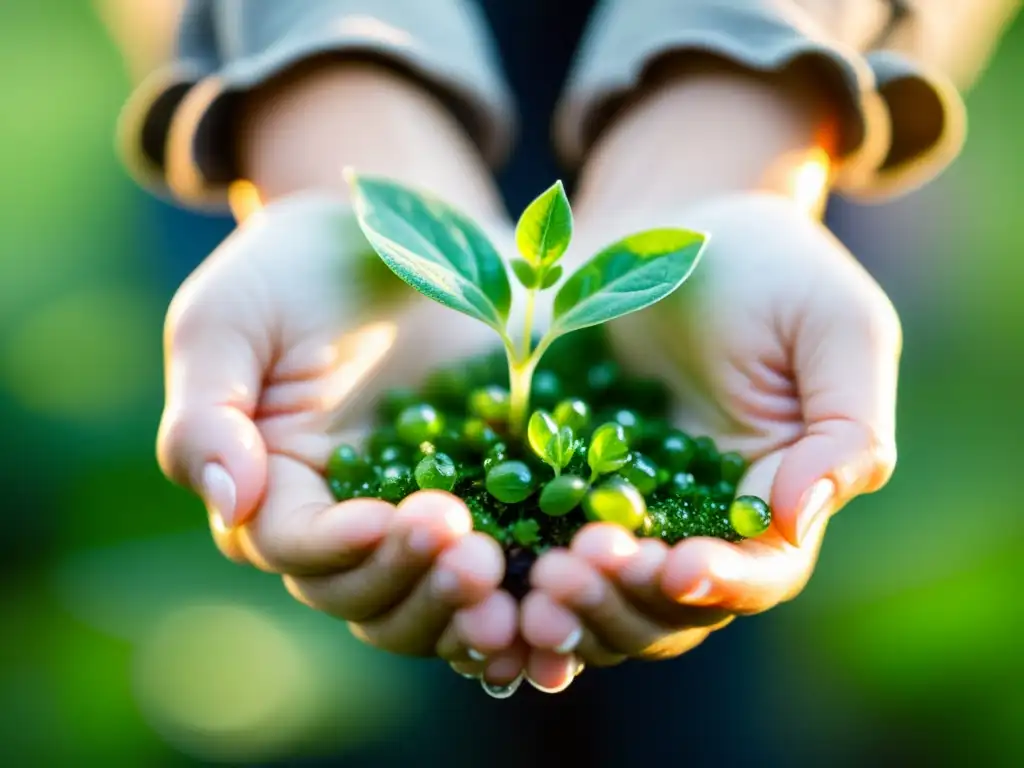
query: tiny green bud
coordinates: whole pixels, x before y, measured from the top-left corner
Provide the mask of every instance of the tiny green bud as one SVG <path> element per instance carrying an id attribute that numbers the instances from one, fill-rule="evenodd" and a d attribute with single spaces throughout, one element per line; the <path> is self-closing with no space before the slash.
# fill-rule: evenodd
<path id="1" fill-rule="evenodd" d="M 620 424 L 623 428 L 627 443 L 632 444 L 640 437 L 642 429 L 642 422 L 640 416 L 634 411 L 627 409 L 621 409 L 613 415 L 612 420 L 616 423 Z"/>
<path id="2" fill-rule="evenodd" d="M 385 391 L 377 404 L 377 415 L 383 422 L 393 422 L 404 409 L 422 401 L 415 391 L 407 388 L 396 388 Z"/>
<path id="3" fill-rule="evenodd" d="M 629 461 L 619 472 L 622 477 L 635 487 L 642 494 L 646 496 L 654 492 L 658 486 L 658 468 L 651 459 L 640 453 L 632 452 Z"/>
<path id="4" fill-rule="evenodd" d="M 484 457 L 483 464 L 484 471 L 489 471 L 492 467 L 506 460 L 508 455 L 507 445 L 501 441 L 492 445 L 488 450 Z"/>
<path id="5" fill-rule="evenodd" d="M 408 455 L 408 451 L 405 447 L 397 445 L 382 446 L 375 457 L 377 463 L 386 465 L 401 462 L 406 459 Z"/>
<path id="6" fill-rule="evenodd" d="M 557 374 L 548 370 L 539 370 L 533 376 L 531 387 L 531 405 L 536 408 L 548 409 L 554 407 L 563 395 L 562 383 Z"/>
<path id="7" fill-rule="evenodd" d="M 360 457 L 358 452 L 352 445 L 342 444 L 331 453 L 326 466 L 326 473 L 329 478 L 344 483 L 359 484 L 369 478 L 372 473 L 368 464 Z"/>
<path id="8" fill-rule="evenodd" d="M 740 496 L 733 501 L 729 508 L 729 522 L 733 529 L 741 536 L 748 538 L 754 538 L 765 532 L 770 525 L 772 517 L 769 505 L 759 497 L 753 496 Z"/>
<path id="9" fill-rule="evenodd" d="M 721 476 L 723 481 L 735 485 L 739 482 L 746 470 L 747 466 L 745 459 L 739 454 L 735 452 L 728 452 L 721 455 Z"/>
<path id="10" fill-rule="evenodd" d="M 598 364 L 590 368 L 587 373 L 587 383 L 592 392 L 600 398 L 610 392 L 620 380 L 621 372 L 620 368 L 616 362 L 609 361 Z"/>
<path id="11" fill-rule="evenodd" d="M 485 451 L 499 441 L 499 437 L 495 431 L 483 420 L 478 418 L 472 418 L 467 420 L 463 426 L 462 435 L 465 440 L 474 449 L 480 452 Z"/>
<path id="12" fill-rule="evenodd" d="M 423 458 L 417 465 L 414 471 L 415 480 L 420 489 L 433 489 L 449 491 L 454 487 L 457 476 L 455 463 L 449 456 L 443 453 L 436 453 Z"/>
<path id="13" fill-rule="evenodd" d="M 548 463 L 547 449 L 550 442 L 558 433 L 558 426 L 550 414 L 542 410 L 536 410 L 530 417 L 527 428 L 527 437 L 531 448 L 536 455 Z"/>
<path id="14" fill-rule="evenodd" d="M 632 532 L 640 528 L 643 524 L 647 511 L 645 500 L 637 489 L 621 478 L 613 478 L 600 486 L 591 490 L 582 502 L 588 520 L 615 523 Z"/>
<path id="15" fill-rule="evenodd" d="M 395 426 L 401 440 L 410 446 L 417 446 L 424 442 L 428 442 L 443 431 L 444 425 L 444 417 L 432 406 L 425 404 L 417 404 L 405 408 L 399 415 Z"/>
<path id="16" fill-rule="evenodd" d="M 721 499 L 729 501 L 733 500 L 736 490 L 736 486 L 733 484 L 723 480 L 715 484 L 711 490 L 712 495 Z"/>
<path id="17" fill-rule="evenodd" d="M 572 475 L 563 475 L 548 482 L 540 494 L 539 504 L 541 511 L 550 516 L 557 517 L 563 516 L 578 506 L 588 491 L 589 485 L 583 478 Z"/>
<path id="18" fill-rule="evenodd" d="M 509 413 L 509 391 L 496 386 L 489 386 L 474 390 L 469 396 L 468 404 L 470 413 L 488 423 L 499 423 L 507 420 Z"/>
<path id="19" fill-rule="evenodd" d="M 608 423 L 598 427 L 592 435 L 588 452 L 587 461 L 593 471 L 598 474 L 606 474 L 616 471 L 625 465 L 629 458 L 629 449 L 622 426 L 616 423 Z"/>
<path id="20" fill-rule="evenodd" d="M 546 448 L 545 460 L 557 474 L 571 461 L 576 449 L 576 442 L 572 429 L 566 426 L 558 427 L 557 433 L 550 439 Z"/>
<path id="21" fill-rule="evenodd" d="M 654 457 L 658 462 L 673 472 L 680 472 L 688 469 L 697 454 L 697 447 L 694 440 L 681 431 L 673 430 L 666 435 L 660 443 Z"/>
<path id="22" fill-rule="evenodd" d="M 672 492 L 679 495 L 686 495 L 698 492 L 699 487 L 693 475 L 686 472 L 679 472 L 672 475 L 670 482 L 670 487 Z"/>
<path id="23" fill-rule="evenodd" d="M 539 535 L 540 525 L 536 519 L 528 518 L 517 520 L 512 526 L 512 536 L 515 541 L 522 546 L 529 547 L 538 543 L 540 539 Z"/>
<path id="24" fill-rule="evenodd" d="M 381 476 L 380 491 L 380 498 L 391 503 L 396 503 L 402 500 L 414 490 L 414 479 L 411 471 L 407 466 L 399 464 L 391 464 L 384 469 Z"/>
<path id="25" fill-rule="evenodd" d="M 339 502 L 348 500 L 354 497 L 354 489 L 351 483 L 342 481 L 335 478 L 329 478 L 328 484 L 333 497 Z"/>
<path id="26" fill-rule="evenodd" d="M 507 461 L 493 465 L 487 472 L 485 486 L 488 492 L 495 498 L 502 502 L 509 504 L 520 502 L 529 497 L 534 492 L 534 480 L 532 472 L 525 463 L 518 461 Z"/>
<path id="27" fill-rule="evenodd" d="M 583 400 L 572 398 L 561 401 L 555 408 L 553 415 L 556 422 L 560 425 L 568 426 L 576 432 L 580 432 L 588 426 L 591 416 L 591 409 Z"/>

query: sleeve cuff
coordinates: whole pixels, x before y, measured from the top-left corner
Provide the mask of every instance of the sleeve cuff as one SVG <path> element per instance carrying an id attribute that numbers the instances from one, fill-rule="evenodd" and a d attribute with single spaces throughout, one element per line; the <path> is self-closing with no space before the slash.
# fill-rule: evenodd
<path id="1" fill-rule="evenodd" d="M 511 97 L 495 60 L 485 26 L 474 5 L 456 1 L 430 4 L 412 1 L 338 0 L 289 4 L 273 16 L 273 24 L 252 24 L 253 19 L 240 19 L 238 31 L 263 32 L 268 39 L 241 39 L 239 55 L 227 58 L 219 68 L 196 77 L 196 72 L 178 63 L 139 90 L 127 107 L 122 122 L 122 140 L 130 166 L 148 187 L 171 192 L 178 201 L 193 207 L 227 210 L 227 189 L 239 176 L 232 144 L 234 114 L 242 94 L 305 60 L 330 53 L 378 61 L 414 76 L 437 93 L 467 129 L 488 161 L 495 166 L 504 160 L 512 145 L 514 113 Z M 162 136 L 164 151 L 158 150 Z"/>
<path id="2" fill-rule="evenodd" d="M 927 184 L 943 172 L 959 154 L 966 138 L 967 122 L 966 109 L 959 91 L 951 80 L 935 72 L 929 72 L 901 54 L 887 51 L 877 51 L 866 55 L 875 75 L 878 92 L 886 107 L 890 137 L 887 153 L 880 164 L 869 173 L 858 178 L 838 180 L 836 189 L 848 197 L 863 202 L 882 202 L 911 192 Z"/>
<path id="3" fill-rule="evenodd" d="M 559 153 L 570 166 L 577 166 L 618 109 L 647 82 L 659 63 L 668 57 L 691 54 L 710 54 L 755 71 L 779 71 L 797 63 L 814 68 L 831 92 L 840 118 L 836 189 L 852 197 L 886 199 L 908 191 L 934 177 L 958 152 L 963 140 L 963 107 L 954 87 L 940 79 L 921 75 L 904 59 L 889 53 L 864 56 L 833 41 L 797 4 L 753 0 L 674 2 L 670 0 L 605 0 L 594 17 L 556 116 L 555 133 Z"/>

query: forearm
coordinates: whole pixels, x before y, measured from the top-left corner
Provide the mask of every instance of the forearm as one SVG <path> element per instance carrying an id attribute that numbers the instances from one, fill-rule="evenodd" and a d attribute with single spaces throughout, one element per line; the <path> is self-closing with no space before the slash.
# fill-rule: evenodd
<path id="1" fill-rule="evenodd" d="M 436 98 L 413 82 L 378 65 L 350 63 L 316 63 L 272 81 L 249 96 L 240 114 L 237 137 L 240 166 L 244 177 L 255 186 L 263 203 L 303 190 L 324 190 L 347 197 L 348 191 L 341 170 L 348 165 L 364 173 L 380 174 L 431 190 L 481 219 L 498 220 L 504 215 L 487 166 L 456 120 Z"/>
<path id="2" fill-rule="evenodd" d="M 728 67 L 712 65 L 670 72 L 613 122 L 594 147 L 583 170 L 575 208 L 582 228 L 602 226 L 602 222 L 631 222 L 636 226 L 656 225 L 665 215 L 705 198 L 740 191 L 767 191 L 794 197 L 814 215 L 819 214 L 828 192 L 834 125 L 826 100 L 821 98 L 813 82 L 795 74 L 764 76 Z"/>

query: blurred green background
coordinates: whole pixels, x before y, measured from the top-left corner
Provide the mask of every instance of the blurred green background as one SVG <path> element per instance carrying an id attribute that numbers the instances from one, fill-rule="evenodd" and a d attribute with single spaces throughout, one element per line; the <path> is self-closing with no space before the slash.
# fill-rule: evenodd
<path id="1" fill-rule="evenodd" d="M 4 571 L 0 671 L 0 757 L 19 765 L 191 765 L 218 762 L 259 763 L 312 753 L 361 756 L 422 731 L 447 706 L 460 718 L 480 716 L 482 694 L 435 665 L 391 658 L 360 646 L 341 625 L 291 602 L 276 579 L 223 562 L 209 540 L 201 506 L 161 478 L 152 453 L 162 394 L 160 335 L 164 311 L 176 285 L 229 230 L 230 222 L 178 212 L 134 187 L 112 150 L 115 120 L 134 78 L 161 55 L 159 2 L 127 21 L 115 11 L 126 3 L 67 0 L 0 3 L 0 521 Z M 971 131 L 967 150 L 952 169 L 928 189 L 884 208 L 836 207 L 834 225 L 889 290 L 904 317 L 906 340 L 900 407 L 900 462 L 890 487 L 843 512 L 833 524 L 816 576 L 801 599 L 755 620 L 757 656 L 744 660 L 765 712 L 745 714 L 752 699 L 722 704 L 730 731 L 750 733 L 749 718 L 761 717 L 787 746 L 788 764 L 875 764 L 874 755 L 909 764 L 1024 765 L 1024 599 L 1024 523 L 1017 486 L 1024 431 L 1024 273 L 1022 216 L 1024 21 L 1011 29 L 986 76 L 969 97 Z"/>

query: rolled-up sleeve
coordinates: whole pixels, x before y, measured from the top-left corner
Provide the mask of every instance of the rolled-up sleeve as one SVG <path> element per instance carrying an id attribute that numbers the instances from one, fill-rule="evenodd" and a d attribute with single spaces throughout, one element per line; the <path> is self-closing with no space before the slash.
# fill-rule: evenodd
<path id="1" fill-rule="evenodd" d="M 120 141 L 125 161 L 141 183 L 196 207 L 223 207 L 229 185 L 239 177 L 233 144 L 235 115 L 241 95 L 305 60 L 328 54 L 384 63 L 416 78 L 434 91 L 465 126 L 487 160 L 496 165 L 502 161 L 510 148 L 514 123 L 513 103 L 497 60 L 495 47 L 479 8 L 470 0 L 304 0 L 298 2 L 275 0 L 190 0 L 180 24 L 177 58 L 138 87 L 122 113 Z M 176 164 L 169 184 L 168 146 Z"/>
<path id="2" fill-rule="evenodd" d="M 602 0 L 592 19 L 556 117 L 556 138 L 561 155 L 570 164 L 578 164 L 616 111 L 642 86 L 661 60 L 691 53 L 710 54 L 756 71 L 779 71 L 798 63 L 813 69 L 830 91 L 840 124 L 836 183 L 837 191 L 862 200 L 884 200 L 907 192 L 937 176 L 959 153 L 966 133 L 965 109 L 958 86 L 979 70 L 1021 0 Z M 972 49 L 973 57 L 965 65 L 962 48 Z M 961 61 L 960 74 L 954 72 L 953 61 Z"/>

